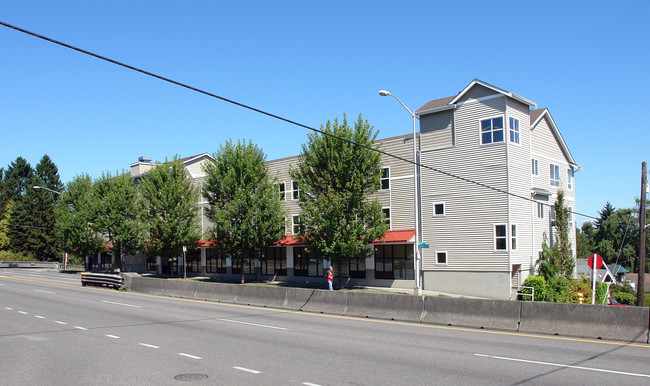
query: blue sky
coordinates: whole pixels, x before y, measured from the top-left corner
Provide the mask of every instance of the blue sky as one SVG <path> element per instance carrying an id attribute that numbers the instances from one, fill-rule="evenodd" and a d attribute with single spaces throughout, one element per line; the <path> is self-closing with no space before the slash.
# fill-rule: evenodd
<path id="1" fill-rule="evenodd" d="M 383 138 L 411 132 L 411 116 L 393 99 L 380 97 L 377 90 L 388 89 L 413 110 L 433 99 L 455 95 L 476 78 L 526 97 L 551 112 L 574 157 L 584 169 L 576 174 L 576 212 L 595 217 L 608 200 L 617 208 L 632 207 L 640 192 L 641 161 L 649 161 L 648 102 L 650 50 L 650 3 L 643 1 L 511 1 L 493 2 L 475 1 L 147 1 L 133 0 L 112 2 L 0 0 L 0 20 L 315 128 L 344 113 L 354 120 L 360 112 Z M 120 172 L 143 155 L 157 159 L 214 152 L 228 139 L 249 139 L 263 148 L 271 159 L 297 155 L 308 131 L 0 26 L 0 168 L 23 155 L 33 166 L 47 153 L 58 166 L 64 183 L 83 171 L 97 178 L 103 171 Z M 589 219 L 578 216 L 578 224 Z"/>

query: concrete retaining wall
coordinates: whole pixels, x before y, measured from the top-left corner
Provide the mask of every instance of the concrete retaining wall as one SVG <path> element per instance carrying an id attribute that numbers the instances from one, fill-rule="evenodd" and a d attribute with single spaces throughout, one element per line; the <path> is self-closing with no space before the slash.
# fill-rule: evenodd
<path id="1" fill-rule="evenodd" d="M 308 312 L 404 321 L 410 322 L 530 333 L 547 334 L 648 343 L 650 326 L 650 309 L 641 307 L 594 306 L 590 305 L 455 298 L 366 293 L 248 285 L 230 284 L 146 278 L 129 275 L 130 289 L 134 291 L 167 296 L 277 308 Z"/>

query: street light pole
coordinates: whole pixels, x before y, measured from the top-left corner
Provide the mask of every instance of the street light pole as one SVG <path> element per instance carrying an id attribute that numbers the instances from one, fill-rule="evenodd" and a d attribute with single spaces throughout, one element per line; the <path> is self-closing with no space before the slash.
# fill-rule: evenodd
<path id="1" fill-rule="evenodd" d="M 413 127 L 413 146 L 414 168 L 414 206 L 415 228 L 414 260 L 415 282 L 414 295 L 421 295 L 420 272 L 420 259 L 419 236 L 419 219 L 418 178 L 418 169 L 416 127 L 416 117 L 415 112 L 411 110 L 396 96 L 385 90 L 380 90 L 378 95 L 385 96 L 392 96 L 405 108 L 412 117 Z"/>
<path id="2" fill-rule="evenodd" d="M 63 265 L 63 269 L 65 272 L 67 263 L 66 257 L 65 246 L 65 231 L 63 231 L 63 249 L 62 247 L 63 253 L 62 259 Z M 35 189 L 42 189 L 56 194 L 60 196 L 61 192 L 53 190 L 49 188 L 36 185 L 32 187 Z"/>

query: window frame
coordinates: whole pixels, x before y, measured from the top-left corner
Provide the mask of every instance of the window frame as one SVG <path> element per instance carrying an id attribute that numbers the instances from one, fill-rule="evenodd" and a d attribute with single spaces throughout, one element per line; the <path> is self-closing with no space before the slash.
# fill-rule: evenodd
<path id="1" fill-rule="evenodd" d="M 532 159 L 532 175 L 537 176 L 539 176 L 539 160 L 537 159 Z"/>
<path id="2" fill-rule="evenodd" d="M 573 188 L 573 181 L 574 173 L 572 169 L 568 167 L 567 172 L 567 184 L 568 190 L 572 190 Z"/>
<path id="3" fill-rule="evenodd" d="M 516 251 L 518 246 L 518 231 L 517 224 L 511 224 L 510 229 L 511 230 L 510 235 L 510 245 L 511 251 Z"/>
<path id="4" fill-rule="evenodd" d="M 543 219 L 544 217 L 544 204 L 541 202 L 537 202 L 537 218 L 539 219 Z"/>
<path id="5" fill-rule="evenodd" d="M 291 201 L 299 201 L 300 195 L 300 189 L 297 181 L 292 180 L 291 183 Z"/>
<path id="6" fill-rule="evenodd" d="M 445 217 L 446 215 L 446 206 L 445 202 L 433 202 L 432 205 L 432 213 L 433 217 Z M 439 206 L 437 205 L 442 205 L 442 213 L 437 213 L 436 210 L 436 206 Z"/>
<path id="7" fill-rule="evenodd" d="M 382 191 L 389 191 L 390 189 L 390 167 L 382 167 L 380 170 L 380 183 L 379 190 Z M 384 170 L 388 171 L 387 172 L 387 176 L 385 178 L 383 174 Z M 385 188 L 384 186 L 384 182 L 385 182 L 387 186 Z"/>
<path id="8" fill-rule="evenodd" d="M 280 195 L 280 200 L 284 202 L 286 202 L 286 183 L 284 182 L 280 182 L 277 184 Z"/>
<path id="9" fill-rule="evenodd" d="M 502 223 L 497 224 L 493 224 L 493 246 L 494 252 L 508 252 L 508 245 L 509 247 L 508 238 L 508 224 Z M 502 226 L 505 233 L 504 235 L 498 235 L 497 228 Z M 499 240 L 504 244 L 505 248 L 498 248 L 499 244 Z"/>
<path id="10" fill-rule="evenodd" d="M 448 252 L 446 251 L 436 251 L 434 252 L 435 258 L 435 265 L 442 266 L 448 266 Z M 444 262 L 440 262 L 439 260 L 439 256 L 440 254 L 444 254 L 444 258 L 445 258 Z"/>
<path id="11" fill-rule="evenodd" d="M 559 173 L 559 165 L 550 163 L 549 176 L 550 186 L 560 187 L 561 185 L 561 181 Z"/>
<path id="12" fill-rule="evenodd" d="M 390 207 L 382 207 L 382 213 L 387 214 L 385 221 L 388 225 L 388 228 L 390 231 L 391 227 L 391 212 Z"/>
<path id="13" fill-rule="evenodd" d="M 404 280 L 414 280 L 414 252 L 412 244 L 388 244 L 384 245 L 374 245 L 374 257 L 375 279 Z M 395 257 L 396 254 L 400 255 L 402 251 L 404 256 Z M 400 248 L 399 253 L 396 253 L 396 248 Z M 385 253 L 390 250 L 389 254 Z M 398 271 L 398 275 L 394 274 Z M 380 253 L 377 251 L 383 251 Z"/>
<path id="14" fill-rule="evenodd" d="M 300 234 L 300 230 L 299 228 L 301 224 L 300 221 L 300 215 L 298 214 L 296 215 L 292 215 L 292 225 L 291 230 L 293 235 L 297 235 Z M 296 232 L 296 227 L 298 227 L 298 232 Z M 297 218 L 297 222 L 296 220 Z"/>
<path id="15" fill-rule="evenodd" d="M 520 134 L 519 119 L 513 117 L 509 117 L 509 139 L 511 143 L 515 144 L 520 145 L 520 139 L 521 141 Z M 514 130 L 513 128 L 513 123 L 516 123 Z M 517 139 L 513 141 L 513 136 Z"/>
<path id="16" fill-rule="evenodd" d="M 286 247 L 266 247 L 260 254 L 260 274 L 268 276 L 287 276 L 287 260 Z"/>
<path id="17" fill-rule="evenodd" d="M 494 116 L 485 118 L 479 120 L 479 132 L 480 144 L 481 146 L 498 144 L 505 143 L 506 139 L 506 135 L 505 120 L 503 115 Z M 500 130 L 494 130 L 494 119 L 501 119 L 501 126 Z M 494 141 L 494 133 L 500 131 L 502 137 L 500 141 Z M 488 122 L 486 121 L 490 121 L 490 130 L 486 131 L 483 130 L 483 122 Z M 483 134 L 490 132 L 490 142 L 484 142 Z"/>

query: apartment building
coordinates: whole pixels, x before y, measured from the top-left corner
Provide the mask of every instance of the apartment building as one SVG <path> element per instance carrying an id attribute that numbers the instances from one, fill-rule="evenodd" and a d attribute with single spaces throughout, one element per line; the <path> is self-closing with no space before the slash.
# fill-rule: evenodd
<path id="1" fill-rule="evenodd" d="M 421 127 L 415 138 L 418 152 L 419 239 L 430 246 L 420 250 L 419 264 L 422 289 L 466 295 L 502 299 L 511 299 L 513 289 L 532 272 L 544 239 L 553 240 L 553 206 L 559 190 L 564 190 L 566 205 L 573 211 L 575 207 L 575 172 L 579 169 L 549 111 L 523 97 L 479 80 L 474 80 L 456 95 L 430 101 L 416 111 Z M 374 195 L 382 203 L 390 228 L 385 237 L 368 244 L 372 257 L 368 259 L 350 259 L 337 273 L 347 284 L 412 289 L 415 283 L 414 164 L 382 154 L 381 183 Z M 268 161 L 268 172 L 276 179 L 286 215 L 286 235 L 274 245 L 261 252 L 261 258 L 247 266 L 233 266 L 228 256 L 217 256 L 206 241 L 188 252 L 187 272 L 234 279 L 243 270 L 249 280 L 276 280 L 307 283 L 325 283 L 324 270 L 328 263 L 311 258 L 307 248 L 296 237 L 300 213 L 298 202 L 301 190 L 290 177 L 290 169 L 297 166 L 298 156 Z M 383 151 L 413 161 L 413 134 L 378 140 Z M 199 184 L 204 177 L 201 166 L 212 157 L 207 153 L 184 159 L 191 175 Z M 141 260 L 133 259 L 132 270 L 160 271 L 161 261 L 150 258 L 146 264 Z M 131 165 L 132 177 L 139 178 L 150 166 L 149 159 Z M 203 228 L 207 233 L 210 223 L 203 217 Z M 575 231 L 570 236 L 575 253 Z M 181 269 L 175 261 L 173 269 Z"/>

